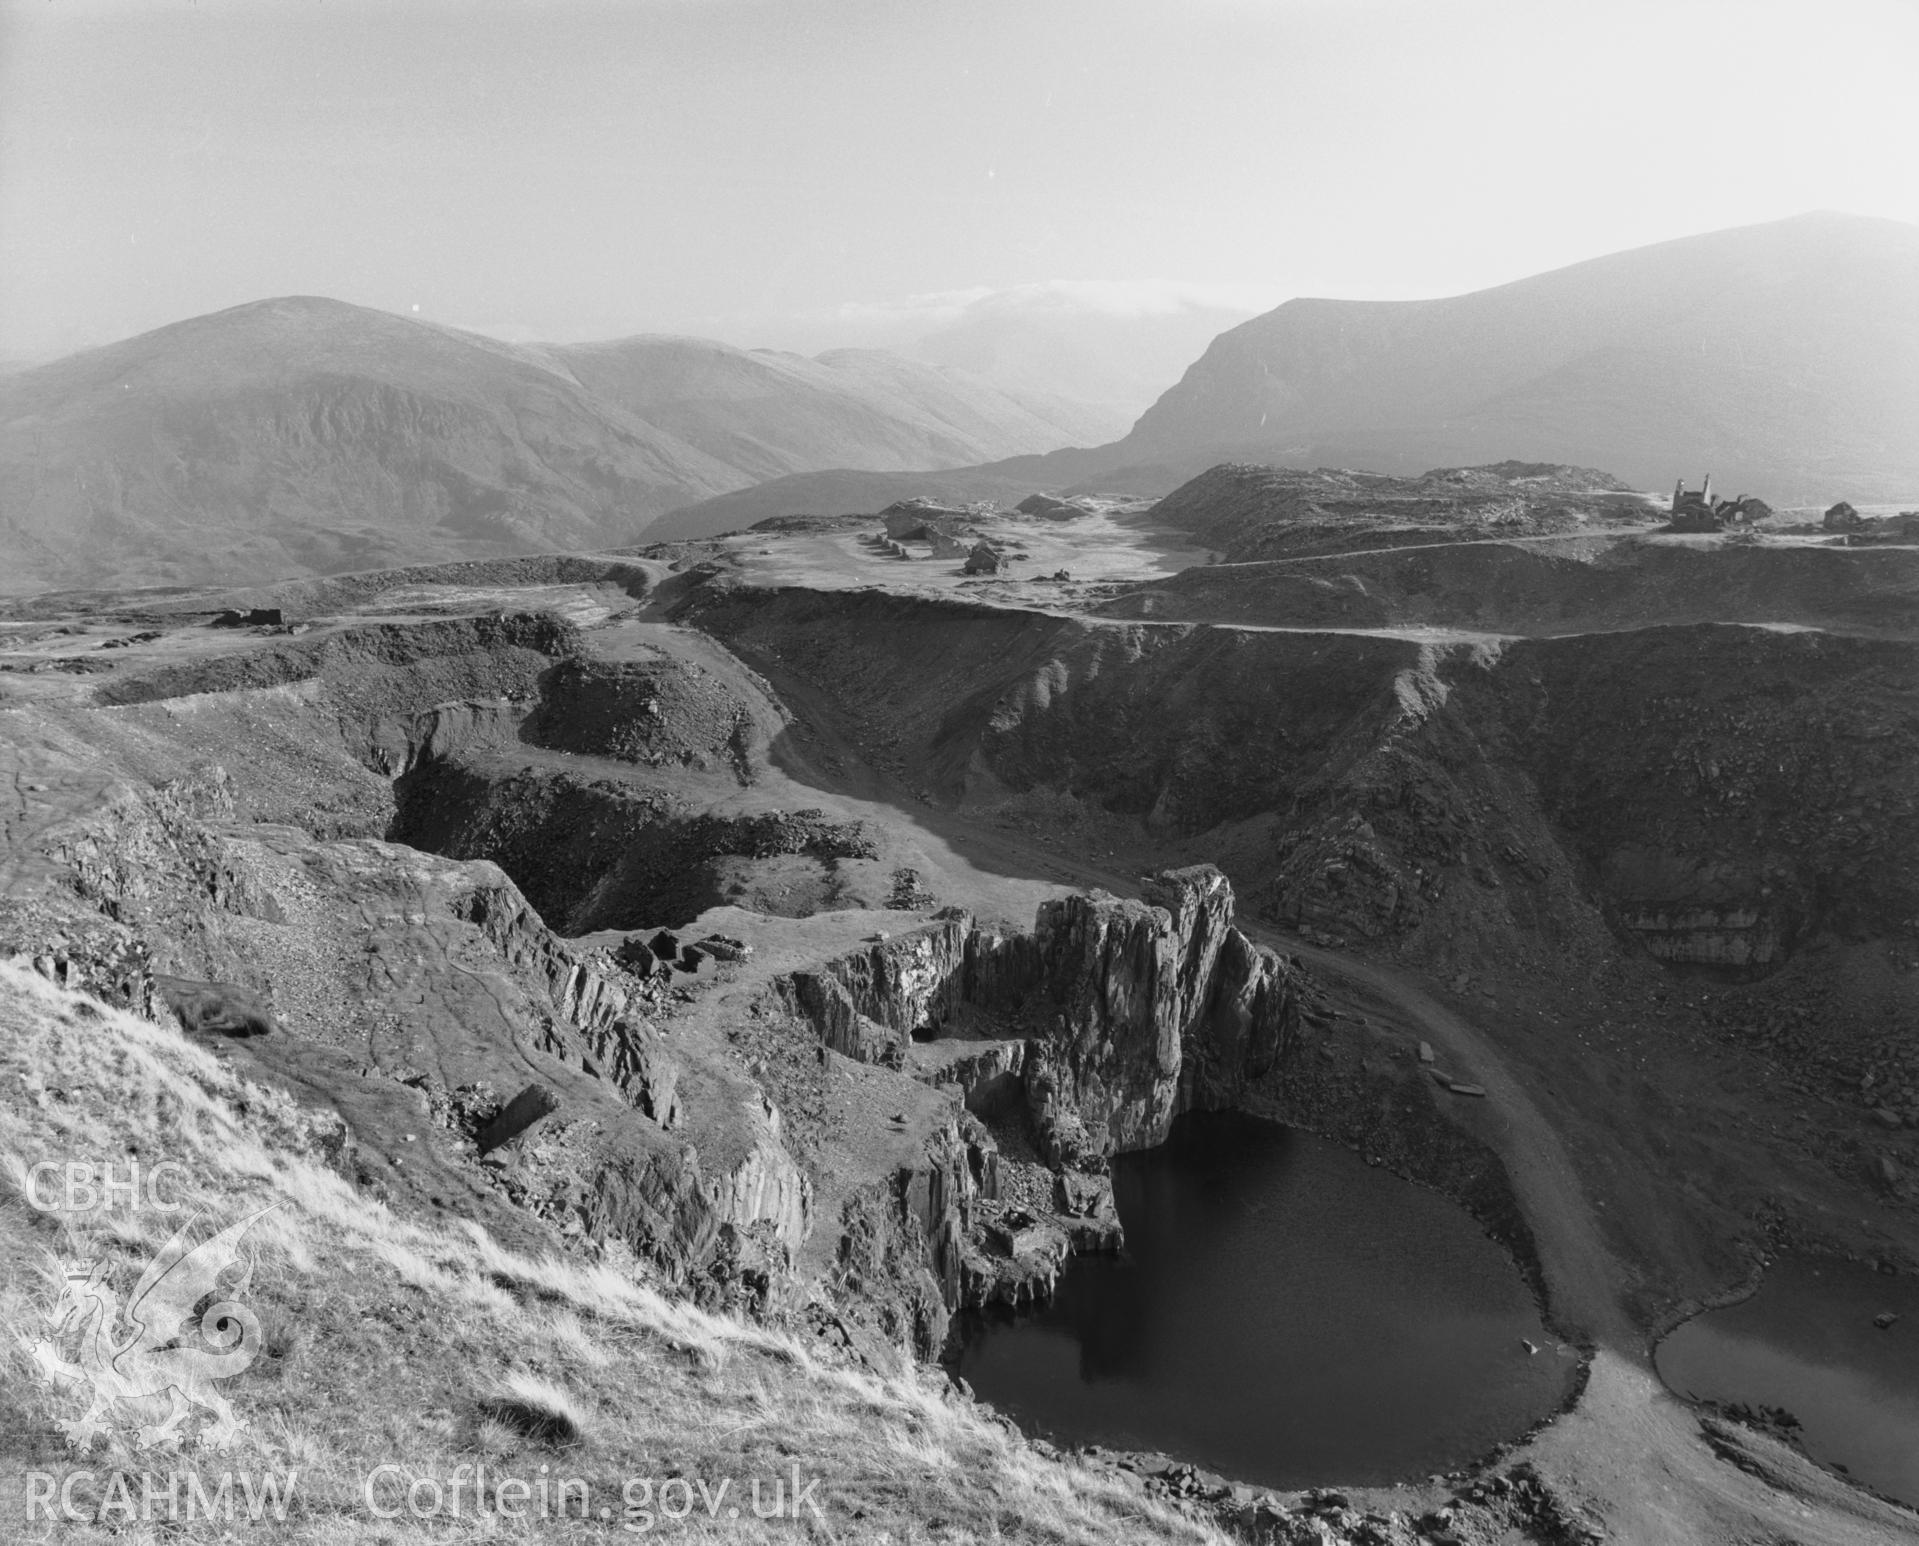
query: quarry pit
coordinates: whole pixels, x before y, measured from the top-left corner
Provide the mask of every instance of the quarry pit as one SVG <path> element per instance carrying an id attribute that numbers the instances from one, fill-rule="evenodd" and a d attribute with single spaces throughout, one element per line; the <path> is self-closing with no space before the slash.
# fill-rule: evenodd
<path id="1" fill-rule="evenodd" d="M 1832 1541 L 1880 1539 L 1911 1521 L 1781 1437 L 1693 1409 L 1659 1384 L 1652 1348 L 1677 1323 L 1748 1288 L 1782 1254 L 1919 1273 L 1919 1055 L 1910 1044 L 1919 943 L 1913 548 L 1659 538 L 1645 514 L 1611 499 L 1526 527 L 1345 526 L 1298 553 L 1235 509 L 1172 524 L 1121 502 L 974 523 L 1016 559 L 990 578 L 869 518 L 791 524 L 631 553 L 471 563 L 224 591 L 41 597 L 0 613 L 0 717 L 8 794 L 0 946 L 64 984 L 156 1016 L 184 983 L 255 1005 L 268 1034 L 193 1033 L 238 1069 L 346 1122 L 349 1180 L 399 1213 L 467 1217 L 507 1242 L 579 1253 L 728 1313 L 807 1331 L 830 1356 L 882 1369 L 910 1359 L 965 1370 L 968 1316 L 1039 1314 L 1065 1274 L 1126 1249 L 1114 1176 L 1206 1114 L 1277 1123 L 1423 1195 L 1490 1248 L 1565 1379 L 1522 1419 L 1421 1474 L 1252 1477 L 1170 1435 L 1096 1444 L 1079 1457 L 1233 1518 L 1341 1484 L 1356 1518 L 1413 1517 L 1443 1506 L 1544 1539 L 1599 1527 L 1659 1540 L 1666 1519 L 1745 1517 Z M 1618 1481 L 1660 1457 L 1673 1493 L 1635 1496 Z M 282 621 L 213 629 L 213 616 L 259 607 Z"/>

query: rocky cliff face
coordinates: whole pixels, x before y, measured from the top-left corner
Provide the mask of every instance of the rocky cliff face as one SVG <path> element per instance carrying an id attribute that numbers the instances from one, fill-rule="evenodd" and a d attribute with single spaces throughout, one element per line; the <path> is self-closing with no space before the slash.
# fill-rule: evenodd
<path id="1" fill-rule="evenodd" d="M 1625 944 L 1674 963 L 1776 968 L 1811 937 L 1895 938 L 1918 909 L 1919 827 L 1902 769 L 1918 754 L 1906 710 L 1916 673 L 1906 567 L 1867 572 L 1855 554 L 1816 554 L 1794 569 L 1732 550 L 1721 565 L 1630 563 L 1598 587 L 1658 592 L 1647 605 L 1657 617 L 1682 589 L 1697 597 L 1731 583 L 1757 608 L 1752 576 L 1764 569 L 1780 616 L 1828 616 L 1832 626 L 1693 624 L 1520 638 L 1294 631 L 1282 608 L 1277 631 L 1191 624 L 1109 626 L 862 597 L 711 596 L 700 620 L 742 651 L 807 663 L 813 684 L 849 714 L 895 727 L 936 797 L 1041 834 L 1051 825 L 1176 854 L 1217 856 L 1256 910 L 1320 942 L 1366 942 L 1444 967 L 1517 949 L 1596 960 Z M 1463 555 L 1499 545 L 1453 546 L 1398 562 L 1398 582 L 1415 590 L 1443 568 L 1447 587 L 1464 583 Z M 1379 572 L 1346 575 L 1343 557 L 1316 583 L 1370 593 Z M 865 640 L 903 636 L 901 660 L 877 660 Z M 1873 631 L 1848 637 L 1846 618 Z"/>
<path id="2" fill-rule="evenodd" d="M 668 1131 L 680 1127 L 684 1115 L 678 1098 L 679 1066 L 643 1017 L 628 984 L 605 956 L 584 955 L 548 931 L 520 893 L 510 884 L 478 887 L 455 902 L 454 915 L 479 927 L 518 979 L 543 985 L 559 1017 L 546 1036 L 548 1047 L 563 1056 L 574 1050 L 566 1027 L 576 1031 L 586 1053 L 578 1059 L 621 1090 L 630 1104 Z"/>
<path id="3" fill-rule="evenodd" d="M 966 1093 L 1018 1073 L 1045 1153 L 1059 1164 L 1099 1167 L 1110 1154 L 1161 1143 L 1174 1114 L 1190 1104 L 1229 1104 L 1243 1084 L 1271 1074 L 1297 1022 L 1295 969 L 1283 958 L 1253 943 L 1234 926 L 1233 889 L 1218 868 L 1197 866 L 1160 874 L 1139 901 L 1094 892 L 1045 902 L 1030 935 L 1000 935 L 960 913 L 780 980 L 774 991 L 782 1004 L 810 1021 L 824 1043 L 857 1060 L 903 1066 L 907 1042 L 936 1041 L 943 1055 L 927 1060 L 938 1082 L 959 1084 Z M 971 1011 L 976 1021 L 967 1035 L 942 1037 Z"/>
<path id="4" fill-rule="evenodd" d="M 715 861 L 803 855 L 821 863 L 873 855 L 875 843 L 859 822 L 830 822 L 816 809 L 735 816 L 704 813 L 670 793 L 541 769 L 455 759 L 419 761 L 396 785 L 398 812 L 388 834 L 394 840 L 456 859 L 489 859 L 507 871 L 547 920 L 567 935 L 682 923 L 724 900 Z"/>
<path id="5" fill-rule="evenodd" d="M 9 897 L 0 901 L 0 957 L 26 960 L 45 979 L 146 1018 L 156 1018 L 161 1003 L 146 942 L 135 931 L 69 898 L 47 897 L 30 900 Z"/>
<path id="6" fill-rule="evenodd" d="M 868 949 L 834 960 L 823 970 L 840 988 L 854 1012 L 903 1036 L 930 1032 L 951 1016 L 968 996 L 966 967 L 973 920 L 962 912 L 910 932 L 875 943 Z"/>
<path id="7" fill-rule="evenodd" d="M 1799 631 L 1700 627 L 1516 644 L 1492 679 L 1466 677 L 1464 713 L 1481 713 L 1485 688 L 1496 688 L 1507 753 L 1522 758 L 1565 845 L 1583 865 L 1619 928 L 1662 959 L 1681 963 L 1777 967 L 1807 935 L 1859 939 L 1895 935 L 1919 908 L 1919 805 L 1908 774 L 1919 747 L 1908 706 L 1919 669 L 1910 643 Z"/>
<path id="8" fill-rule="evenodd" d="M 737 693 L 693 664 L 671 658 L 634 663 L 610 663 L 579 659 L 564 660 L 543 682 L 538 711 L 527 729 L 533 743 L 571 752 L 602 755 L 654 767 L 730 768 L 746 783 L 751 775 L 747 740 L 751 730 L 750 708 Z"/>
<path id="9" fill-rule="evenodd" d="M 603 1159 L 588 1172 L 588 1183 L 570 1194 L 586 1230 L 597 1240 L 619 1240 L 681 1282 L 710 1269 L 721 1254 L 734 1263 L 744 1254 L 754 1263 L 748 1269 L 762 1280 L 761 1301 L 790 1286 L 791 1261 L 812 1227 L 812 1185 L 769 1130 L 737 1162 L 717 1170 L 703 1166 L 698 1149 L 689 1144 L 675 1152 L 622 1153 Z"/>
<path id="10" fill-rule="evenodd" d="M 182 992 L 221 989 L 259 1003 L 261 1034 L 240 1049 L 261 1075 L 333 1104 L 363 1138 L 361 1182 L 378 1190 L 417 1185 L 447 1197 L 473 1188 L 463 1131 L 435 1132 L 435 1115 L 454 1109 L 494 1110 L 534 1077 L 546 1092 L 541 1118 L 492 1158 L 489 1174 L 509 1197 L 561 1227 L 622 1241 L 674 1282 L 692 1278 L 754 1241 L 771 1274 L 783 1275 L 812 1225 L 811 1184 L 782 1142 L 780 1115 L 743 1073 L 689 1072 L 652 1023 L 643 985 L 601 952 L 585 951 L 553 935 L 500 870 L 367 840 L 318 841 L 295 829 L 235 822 L 232 783 L 215 767 L 157 789 L 125 789 L 96 811 L 49 832 L 50 884 L 43 899 L 13 900 L 0 920 L 0 947 L 30 927 L 47 975 L 107 993 L 113 1001 L 158 1014 L 155 979 Z"/>
<path id="11" fill-rule="evenodd" d="M 1186 1064 L 1187 1104 L 1210 1109 L 1232 1106 L 1247 1088 L 1266 1082 L 1279 1070 L 1283 1058 L 1296 1049 L 1300 1019 L 1300 979 L 1298 970 L 1288 959 L 1257 945 L 1236 929 L 1229 929 L 1221 946 L 1209 1006 L 1202 1028 L 1189 1040 Z"/>
<path id="12" fill-rule="evenodd" d="M 396 713 L 424 711 L 456 700 L 498 693 L 531 693 L 542 674 L 581 647 L 579 630 L 551 614 L 535 612 L 403 623 L 377 622 L 336 629 L 311 638 L 297 637 L 254 650 L 195 659 L 112 680 L 98 691 L 97 702 L 122 706 L 198 694 L 232 692 L 321 679 L 333 690 L 337 707 L 348 715 L 361 710 L 369 720 Z"/>
<path id="13" fill-rule="evenodd" d="M 773 985 L 779 1003 L 812 1024 L 826 1045 L 858 1061 L 904 1066 L 904 1048 L 914 1040 L 934 1040 L 970 1006 L 995 1014 L 1019 1012 L 1043 969 L 1033 936 L 982 929 L 964 910 L 948 909 L 922 928 L 872 940 L 857 951 L 834 958 L 817 967 L 786 974 Z"/>
<path id="14" fill-rule="evenodd" d="M 1295 1014 L 1287 962 L 1252 943 L 1233 926 L 1233 895 L 1224 874 L 1209 865 L 1162 873 L 1139 903 L 1098 894 L 1065 898 L 1042 907 L 1035 934 L 1043 984 L 1055 1011 L 1052 1032 L 1034 1047 L 1025 1072 L 1029 1099 L 1043 1149 L 1061 1163 L 1098 1164 L 1112 1154 L 1163 1142 L 1173 1117 L 1183 1106 L 1228 1104 L 1244 1080 L 1270 1073 Z"/>
<path id="15" fill-rule="evenodd" d="M 945 1308 L 1015 1302 L 1048 1293 L 1068 1255 L 1117 1247 L 1122 1236 L 1102 1172 L 1111 1155 L 1163 1142 L 1175 1114 L 1189 1106 L 1229 1106 L 1276 1076 L 1297 1034 L 1301 980 L 1293 964 L 1253 943 L 1233 925 L 1233 890 L 1220 870 L 1203 865 L 1159 875 L 1140 902 L 1095 892 L 1043 903 L 1031 934 L 1001 934 L 959 912 L 774 982 L 767 1001 L 809 1027 L 825 1046 L 857 1060 L 897 1068 L 960 1098 L 967 1109 L 927 1138 L 919 1158 L 898 1177 L 894 1204 L 859 1198 L 842 1221 L 841 1277 L 865 1285 L 886 1284 L 890 1303 L 922 1305 L 898 1325 L 930 1326 L 899 1230 L 917 1240 Z M 1002 1137 L 1027 1150 L 1029 1132 L 1046 1165 L 1008 1159 Z"/>
<path id="16" fill-rule="evenodd" d="M 1178 1104 L 1182 1046 L 1190 1006 L 1179 974 L 1188 954 L 1217 954 L 1210 926 L 1183 938 L 1164 908 L 1097 895 L 1064 898 L 1042 907 L 1036 931 L 1048 993 L 1057 1006 L 1052 1036 L 1043 1039 L 1028 1067 L 1028 1089 L 1043 1149 L 1059 1160 L 1084 1163 L 1118 1150 L 1146 1147 L 1162 1136 Z M 1186 922 L 1213 925 L 1213 913 L 1192 905 Z"/>

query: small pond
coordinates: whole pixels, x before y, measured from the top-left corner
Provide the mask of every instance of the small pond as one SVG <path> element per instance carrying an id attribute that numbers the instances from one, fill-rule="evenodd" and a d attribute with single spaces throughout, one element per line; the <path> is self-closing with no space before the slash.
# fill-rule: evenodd
<path id="1" fill-rule="evenodd" d="M 1160 1451 L 1258 1485 L 1379 1484 L 1455 1467 L 1518 1435 L 1562 1405 L 1578 1367 L 1575 1354 L 1549 1337 L 1514 1260 L 1456 1203 L 1384 1172 L 1328 1141 L 1236 1113 L 1184 1115 L 1163 1147 L 1115 1160 L 1113 1189 L 1128 1241 L 1123 1255 L 1075 1258 L 1063 1272 L 1055 1299 L 1038 1309 L 978 1316 L 965 1329 L 957 1367 L 977 1392 L 1033 1432 L 1061 1442 Z"/>
<path id="2" fill-rule="evenodd" d="M 1858 1482 L 1919 1507 L 1919 1280 L 1889 1277 L 1857 1264 L 1787 1258 L 1769 1267 L 1756 1293 L 1738 1304 L 1706 1312 L 1674 1330 L 1656 1349 L 1656 1367 L 1667 1388 L 1691 1399 L 1781 1407 L 1799 1419 L 1801 1441 L 1814 1458 L 1844 1467 Z M 1884 1316 L 1897 1317 L 1883 1329 L 1874 1322 Z"/>

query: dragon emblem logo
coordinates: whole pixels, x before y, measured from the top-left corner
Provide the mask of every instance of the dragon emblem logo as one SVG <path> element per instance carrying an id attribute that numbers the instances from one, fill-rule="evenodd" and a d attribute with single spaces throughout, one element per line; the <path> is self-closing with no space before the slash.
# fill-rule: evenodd
<path id="1" fill-rule="evenodd" d="M 59 1422 L 70 1446 L 84 1453 L 119 1425 L 141 1418 L 132 1441 L 139 1450 L 180 1445 L 183 1425 L 196 1407 L 211 1415 L 198 1440 L 204 1448 L 226 1449 L 245 1424 L 215 1385 L 247 1369 L 259 1352 L 262 1331 L 254 1312 L 227 1295 L 240 1292 L 244 1283 L 221 1287 L 221 1280 L 242 1266 L 241 1240 L 274 1203 L 195 1244 L 199 1213 L 188 1219 L 148 1264 L 124 1305 L 107 1281 L 105 1261 L 69 1265 L 56 1305 L 47 1318 L 54 1331 L 30 1350 L 45 1380 L 84 1391 L 89 1403 L 80 1417 Z M 74 1358 L 63 1350 L 77 1344 Z"/>

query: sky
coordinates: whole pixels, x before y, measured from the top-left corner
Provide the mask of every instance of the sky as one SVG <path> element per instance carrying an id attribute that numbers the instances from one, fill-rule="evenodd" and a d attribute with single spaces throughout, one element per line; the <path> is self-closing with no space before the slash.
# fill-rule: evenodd
<path id="1" fill-rule="evenodd" d="M 0 357 L 46 357 L 267 295 L 319 294 L 511 336 L 577 340 L 646 331 L 704 332 L 746 344 L 825 343 L 1003 288 L 1037 287 L 1123 309 L 1213 298 L 1254 309 L 1300 294 L 1391 299 L 1457 293 L 1648 242 L 1826 208 L 1919 221 L 1919 161 L 1911 85 L 1919 76 L 1919 0 L 792 0 L 0 0 Z"/>

